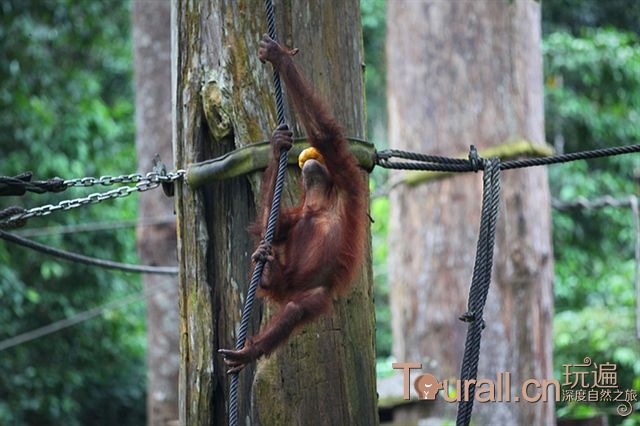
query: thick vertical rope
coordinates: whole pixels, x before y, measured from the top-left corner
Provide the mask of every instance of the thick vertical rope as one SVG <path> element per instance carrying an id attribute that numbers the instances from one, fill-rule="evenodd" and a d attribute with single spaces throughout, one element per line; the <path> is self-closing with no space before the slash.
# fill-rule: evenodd
<path id="1" fill-rule="evenodd" d="M 492 268 L 496 226 L 500 196 L 500 173 L 501 165 L 498 159 L 484 160 L 483 198 L 481 222 L 473 275 L 468 302 L 468 311 L 461 316 L 461 320 L 469 322 L 460 377 L 461 382 L 460 391 L 466 388 L 464 384 L 466 380 L 476 379 L 479 359 L 481 335 L 484 328 L 483 313 L 490 285 Z M 462 393 L 458 409 L 456 426 L 469 426 L 474 401 L 475 385 L 470 385 L 468 399 L 465 401 L 466 395 Z"/>
<path id="2" fill-rule="evenodd" d="M 283 94 L 281 85 L 281 81 L 278 73 L 274 68 L 273 74 L 273 78 L 275 89 L 276 105 L 278 125 L 285 123 Z M 275 11 L 273 5 L 272 0 L 265 0 L 266 16 L 267 16 L 268 34 L 274 41 L 277 41 L 275 18 Z"/>
<path id="3" fill-rule="evenodd" d="M 235 349 L 240 350 L 244 347 L 256 292 L 264 267 L 264 261 L 258 261 L 255 266 L 247 293 L 236 344 Z M 281 196 L 287 164 L 287 150 L 282 150 L 280 154 L 273 198 L 267 224 L 267 228 L 264 239 L 268 243 L 272 243 L 278 218 Z M 229 400 L 229 410 L 228 417 L 230 426 L 237 426 L 238 420 L 238 391 L 239 377 L 238 373 L 234 373 L 231 377 Z M 276 106 L 278 125 L 285 123 L 284 108 L 284 102 L 281 83 L 278 72 L 274 69 L 273 76 L 275 88 Z M 275 14 L 272 0 L 265 0 L 265 4 L 269 36 L 276 41 Z"/>

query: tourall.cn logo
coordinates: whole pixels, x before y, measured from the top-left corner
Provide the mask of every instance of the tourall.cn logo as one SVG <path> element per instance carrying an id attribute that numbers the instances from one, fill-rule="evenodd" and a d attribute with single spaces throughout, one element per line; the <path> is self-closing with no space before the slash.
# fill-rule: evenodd
<path id="1" fill-rule="evenodd" d="M 564 371 L 562 385 L 557 379 L 527 379 L 517 383 L 512 380 L 512 373 L 508 371 L 497 372 L 492 378 L 462 380 L 453 378 L 440 381 L 433 375 L 428 373 L 420 374 L 412 381 L 416 394 L 420 400 L 432 401 L 438 397 L 449 403 L 474 400 L 480 403 L 499 402 L 546 402 L 552 400 L 570 402 L 615 403 L 618 416 L 628 416 L 633 410 L 634 405 L 638 400 L 638 392 L 634 389 L 621 389 L 618 380 L 617 365 L 609 362 L 599 363 L 593 362 L 590 357 L 585 357 L 583 363 L 575 364 L 563 364 Z M 403 376 L 403 399 L 410 400 L 411 370 L 422 370 L 422 364 L 413 362 L 392 363 L 393 369 L 402 370 Z"/>
<path id="2" fill-rule="evenodd" d="M 459 379 L 445 379 L 440 381 L 432 374 L 420 374 L 412 381 L 419 400 L 435 400 L 440 390 L 444 390 L 440 395 L 444 401 L 451 403 L 463 401 L 469 401 L 474 399 L 478 402 L 517 402 L 521 401 L 532 402 L 547 401 L 552 399 L 560 401 L 560 384 L 556 379 L 542 380 L 531 379 L 525 380 L 519 388 L 520 393 L 513 394 L 513 390 L 518 388 L 511 380 L 511 372 L 497 372 L 495 378 L 490 379 L 471 379 L 463 381 Z M 410 399 L 411 370 L 418 370 L 422 368 L 421 363 L 393 363 L 392 368 L 403 370 L 403 397 L 406 401 Z"/>

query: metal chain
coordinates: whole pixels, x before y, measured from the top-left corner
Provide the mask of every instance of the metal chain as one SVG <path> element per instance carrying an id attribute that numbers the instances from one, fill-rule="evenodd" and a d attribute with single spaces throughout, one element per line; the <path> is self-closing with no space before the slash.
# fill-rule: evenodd
<path id="1" fill-rule="evenodd" d="M 137 173 L 115 176 L 106 175 L 99 178 L 91 177 L 84 177 L 64 180 L 63 184 L 68 187 L 89 187 L 98 185 L 109 186 L 117 184 L 137 183 L 143 180 L 158 180 L 158 182 L 170 182 L 180 177 L 175 177 L 173 176 L 179 173 L 185 174 L 183 170 L 178 170 L 177 172 L 169 173 L 165 175 L 161 175 L 155 172 L 150 172 L 145 175 Z"/>
<path id="2" fill-rule="evenodd" d="M 172 172 L 161 174 L 154 172 L 150 172 L 145 175 L 138 173 L 113 177 L 114 176 L 105 176 L 99 178 L 88 177 L 66 180 L 65 184 L 72 186 L 90 187 L 96 185 L 111 185 L 123 183 L 135 183 L 135 186 L 125 186 L 102 193 L 94 193 L 84 197 L 62 201 L 55 205 L 50 204 L 29 209 L 10 217 L 4 221 L 0 221 L 0 227 L 12 224 L 12 223 L 40 216 L 46 216 L 56 211 L 63 210 L 69 210 L 86 205 L 99 203 L 106 200 L 126 197 L 135 192 L 144 192 L 155 188 L 164 183 L 169 183 L 179 179 L 183 178 L 186 172 L 183 169 Z"/>

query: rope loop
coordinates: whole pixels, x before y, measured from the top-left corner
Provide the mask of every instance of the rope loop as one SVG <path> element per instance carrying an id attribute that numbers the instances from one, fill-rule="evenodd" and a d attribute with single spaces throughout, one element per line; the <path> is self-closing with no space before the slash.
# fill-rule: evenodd
<path id="1" fill-rule="evenodd" d="M 17 196 L 24 195 L 27 191 L 35 193 L 56 192 L 60 192 L 65 190 L 67 186 L 64 180 L 60 178 L 51 178 L 45 181 L 33 181 L 31 180 L 33 176 L 32 172 L 24 172 L 15 176 L 0 176 L 0 196 Z"/>
<path id="2" fill-rule="evenodd" d="M 375 163 L 378 164 L 382 161 L 391 159 L 394 155 L 392 150 L 386 149 L 387 150 L 376 151 L 375 154 Z"/>
<path id="3" fill-rule="evenodd" d="M 476 147 L 472 144 L 470 146 L 468 158 L 471 166 L 472 171 L 477 172 L 481 169 L 484 169 L 485 164 L 484 163 L 484 159 L 482 159 L 479 155 Z"/>
<path id="4" fill-rule="evenodd" d="M 7 219 L 25 213 L 26 211 L 25 209 L 17 206 L 11 206 L 0 211 L 0 219 Z M 26 225 L 27 219 L 23 218 L 17 220 L 9 221 L 0 221 L 0 229 L 14 229 L 22 227 Z"/>
<path id="5" fill-rule="evenodd" d="M 474 322 L 476 321 L 476 317 L 475 313 L 471 311 L 466 311 L 468 312 L 463 313 L 459 318 L 461 321 L 469 323 Z"/>
<path id="6" fill-rule="evenodd" d="M 471 311 L 467 311 L 458 318 L 462 321 L 469 323 L 473 323 L 477 321 L 478 319 L 475 313 Z M 479 318 L 480 323 L 483 330 L 486 328 L 486 324 L 484 319 L 483 318 Z"/>

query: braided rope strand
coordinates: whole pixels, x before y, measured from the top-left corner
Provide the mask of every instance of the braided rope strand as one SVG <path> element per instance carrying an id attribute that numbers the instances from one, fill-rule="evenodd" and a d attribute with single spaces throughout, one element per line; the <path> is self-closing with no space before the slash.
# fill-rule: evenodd
<path id="1" fill-rule="evenodd" d="M 263 260 L 256 263 L 247 292 L 245 303 L 242 314 L 241 323 L 237 337 L 236 350 L 240 350 L 244 347 L 256 293 L 262 274 L 265 264 Z M 265 238 L 268 243 L 272 242 L 278 218 L 282 191 L 286 172 L 287 158 L 287 151 L 282 151 L 280 155 L 273 200 L 270 210 Z M 231 378 L 229 402 L 229 426 L 237 426 L 238 406 L 238 395 L 239 373 L 234 373 Z"/>
<path id="2" fill-rule="evenodd" d="M 470 316 L 464 317 L 465 321 L 470 321 L 465 344 L 465 348 L 460 377 L 462 388 L 466 389 L 465 381 L 476 378 L 480 351 L 481 335 L 484 325 L 482 317 L 491 281 L 491 277 L 496 228 L 500 197 L 500 175 L 501 165 L 498 159 L 484 161 L 485 167 L 482 212 L 480 230 L 480 235 L 477 246 L 476 261 L 469 295 L 468 306 Z M 456 422 L 457 426 L 469 426 L 473 407 L 475 388 L 475 384 L 470 384 L 468 395 L 462 395 L 458 408 L 457 418 Z"/>
<path id="3" fill-rule="evenodd" d="M 288 150 L 282 150 L 280 154 L 274 192 L 265 235 L 265 242 L 272 243 L 278 219 L 282 191 L 286 172 Z M 256 263 L 248 289 L 243 310 L 235 348 L 239 351 L 244 347 L 254 302 L 256 290 L 261 278 L 264 267 L 264 260 Z M 228 417 L 230 426 L 238 426 L 238 396 L 239 376 L 236 372 L 231 378 L 229 398 L 229 408 Z M 274 69 L 273 78 L 275 88 L 276 108 L 278 125 L 285 123 L 284 106 L 284 101 L 281 82 L 278 72 Z M 268 30 L 269 36 L 276 41 L 275 13 L 272 0 L 265 0 Z"/>
<path id="4" fill-rule="evenodd" d="M 284 103 L 282 87 L 280 77 L 277 71 L 274 68 L 273 74 L 273 78 L 275 91 L 277 119 L 278 125 L 285 123 L 284 107 Z M 272 0 L 265 0 L 265 4 L 267 20 L 268 31 L 269 37 L 275 41 L 277 40 L 275 17 L 275 12 Z"/>
<path id="5" fill-rule="evenodd" d="M 397 150 L 385 150 L 377 153 L 376 164 L 384 168 L 392 169 L 419 170 L 447 172 L 465 172 L 476 171 L 469 160 L 465 159 L 436 156 Z M 500 163 L 500 169 L 505 170 L 563 163 L 573 161 L 600 158 L 640 152 L 640 144 L 630 145 L 570 153 L 553 156 L 505 161 Z M 399 161 L 392 161 L 393 157 L 411 160 L 413 162 Z M 481 160 L 477 168 L 482 170 L 486 167 Z"/>

